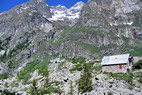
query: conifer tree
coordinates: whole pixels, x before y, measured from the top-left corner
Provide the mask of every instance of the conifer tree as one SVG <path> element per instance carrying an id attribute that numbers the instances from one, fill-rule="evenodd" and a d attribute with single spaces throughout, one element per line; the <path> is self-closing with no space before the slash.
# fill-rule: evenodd
<path id="1" fill-rule="evenodd" d="M 70 85 L 70 90 L 69 95 L 74 95 L 73 86 L 73 82 L 71 80 Z"/>
<path id="2" fill-rule="evenodd" d="M 39 91 L 37 87 L 37 83 L 35 79 L 32 81 L 32 84 L 30 90 L 30 94 L 33 95 L 39 95 Z"/>
<path id="3" fill-rule="evenodd" d="M 91 72 L 89 68 L 87 68 L 87 64 L 85 64 L 87 63 L 83 64 L 83 75 L 82 73 L 81 77 L 78 82 L 79 83 L 78 90 L 81 94 L 86 92 L 90 92 L 92 89 L 92 82 L 91 78 L 92 78 Z"/>

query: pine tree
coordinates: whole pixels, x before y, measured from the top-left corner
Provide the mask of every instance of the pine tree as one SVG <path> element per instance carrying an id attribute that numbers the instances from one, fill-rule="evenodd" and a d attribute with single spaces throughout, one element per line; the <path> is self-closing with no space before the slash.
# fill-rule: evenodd
<path id="1" fill-rule="evenodd" d="M 39 95 L 39 91 L 37 87 L 37 83 L 35 79 L 32 81 L 32 84 L 30 90 L 30 94 L 33 95 Z"/>
<path id="2" fill-rule="evenodd" d="M 91 77 L 92 79 L 91 71 L 90 71 L 88 67 L 87 69 L 87 64 L 85 63 L 83 66 L 83 75 L 82 73 L 81 77 L 78 82 L 79 83 L 78 90 L 81 94 L 86 92 L 90 92 L 92 89 L 92 82 Z"/>
<path id="3" fill-rule="evenodd" d="M 73 87 L 73 82 L 71 80 L 70 85 L 70 90 L 69 95 L 74 95 L 73 92 L 74 94 Z"/>

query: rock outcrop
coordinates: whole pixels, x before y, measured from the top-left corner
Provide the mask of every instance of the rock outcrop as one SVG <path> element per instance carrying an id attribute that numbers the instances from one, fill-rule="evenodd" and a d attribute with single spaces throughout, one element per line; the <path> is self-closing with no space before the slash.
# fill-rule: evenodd
<path id="1" fill-rule="evenodd" d="M 82 10 L 81 19 L 80 17 L 80 22 L 84 25 L 88 25 L 99 26 L 97 25 L 103 26 L 102 28 L 108 25 L 108 24 L 113 27 L 115 27 L 116 30 L 115 30 L 118 35 L 124 35 L 122 36 L 132 37 L 132 33 L 135 26 L 136 27 L 138 28 L 136 29 L 139 33 L 141 30 L 141 14 L 142 8 L 141 4 L 142 2 L 139 0 L 106 0 L 89 0 L 88 3 L 89 4 L 86 4 Z M 105 21 L 102 21 L 103 20 Z"/>
<path id="2" fill-rule="evenodd" d="M 14 69 L 18 68 L 18 66 L 15 68 L 15 65 L 13 70 L 10 65 L 16 64 L 14 63 L 16 62 L 21 63 L 18 65 L 21 66 L 23 65 L 19 65 L 29 61 L 31 57 L 33 52 L 36 51 L 39 46 L 40 41 L 43 40 L 45 40 L 44 41 L 48 39 L 47 33 L 48 33 L 53 29 L 53 25 L 47 18 L 51 17 L 50 10 L 48 6 L 46 5 L 45 1 L 41 0 L 40 2 L 35 0 L 33 0 L 21 5 L 19 5 L 8 11 L 0 14 L 0 53 L 1 51 L 0 60 L 1 58 L 0 63 L 4 63 L 10 71 L 12 70 L 11 74 L 13 72 L 15 73 Z M 8 74 L 10 72 L 7 70 Z M 38 5 L 40 5 L 39 9 L 38 6 Z M 23 55 L 25 56 L 20 56 Z M 4 69 L 6 69 L 5 67 Z M 4 73 L 6 73 L 5 71 Z"/>
<path id="3" fill-rule="evenodd" d="M 70 61 L 74 61 L 79 60 L 75 58 L 80 58 L 84 57 L 88 60 L 92 60 L 101 59 L 105 55 L 125 53 L 130 53 L 136 56 L 142 56 L 142 42 L 139 38 L 141 37 L 142 25 L 142 0 L 90 0 L 85 4 L 81 3 L 77 3 L 76 5 L 69 9 L 61 6 L 51 7 L 47 5 L 45 0 L 32 0 L 28 2 L 20 5 L 19 5 L 8 11 L 0 13 L 0 80 L 0 91 L 13 91 L 19 93 L 25 94 L 31 92 L 28 92 L 32 84 L 32 81 L 35 79 L 37 83 L 37 88 L 41 90 L 50 89 L 51 92 L 45 92 L 48 93 L 53 93 L 53 95 L 59 94 L 62 95 L 67 95 L 71 89 L 71 83 L 73 87 L 74 95 L 78 94 L 78 81 L 82 72 L 82 65 L 78 62 L 74 63 Z M 93 90 L 83 95 L 92 95 L 96 94 L 103 95 L 111 94 L 122 95 L 132 94 L 141 95 L 141 81 L 139 77 L 133 79 L 132 84 L 128 83 L 125 79 L 119 80 L 112 77 L 108 74 L 103 74 L 101 70 L 97 71 L 98 67 L 96 69 L 94 62 L 92 62 L 90 70 L 93 67 L 92 79 L 93 83 Z M 137 61 L 142 58 L 137 57 Z M 100 62 L 96 65 L 100 67 Z M 60 60 L 60 58 L 64 58 L 64 60 Z M 139 71 L 139 75 L 141 76 L 141 72 Z M 133 73 L 137 75 L 137 71 Z M 59 18 L 57 17 L 61 13 Z M 75 70 L 72 73 L 71 70 Z"/>

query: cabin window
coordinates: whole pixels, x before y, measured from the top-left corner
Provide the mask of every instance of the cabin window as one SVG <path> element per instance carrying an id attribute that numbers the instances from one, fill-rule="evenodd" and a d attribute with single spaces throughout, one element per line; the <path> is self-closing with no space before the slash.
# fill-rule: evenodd
<path id="1" fill-rule="evenodd" d="M 122 69 L 122 65 L 119 65 L 119 69 Z"/>

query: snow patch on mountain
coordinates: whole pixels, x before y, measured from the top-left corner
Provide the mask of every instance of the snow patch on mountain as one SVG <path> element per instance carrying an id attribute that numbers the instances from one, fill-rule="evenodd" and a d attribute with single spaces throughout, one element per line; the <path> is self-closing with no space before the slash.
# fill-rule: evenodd
<path id="1" fill-rule="evenodd" d="M 77 3 L 72 7 L 70 8 L 69 9 L 64 6 L 59 5 L 57 6 L 51 6 L 50 11 L 51 9 L 52 16 L 53 17 L 48 20 L 58 20 L 71 19 L 69 20 L 79 18 L 79 15 L 83 6 L 84 3 L 81 1 Z"/>

